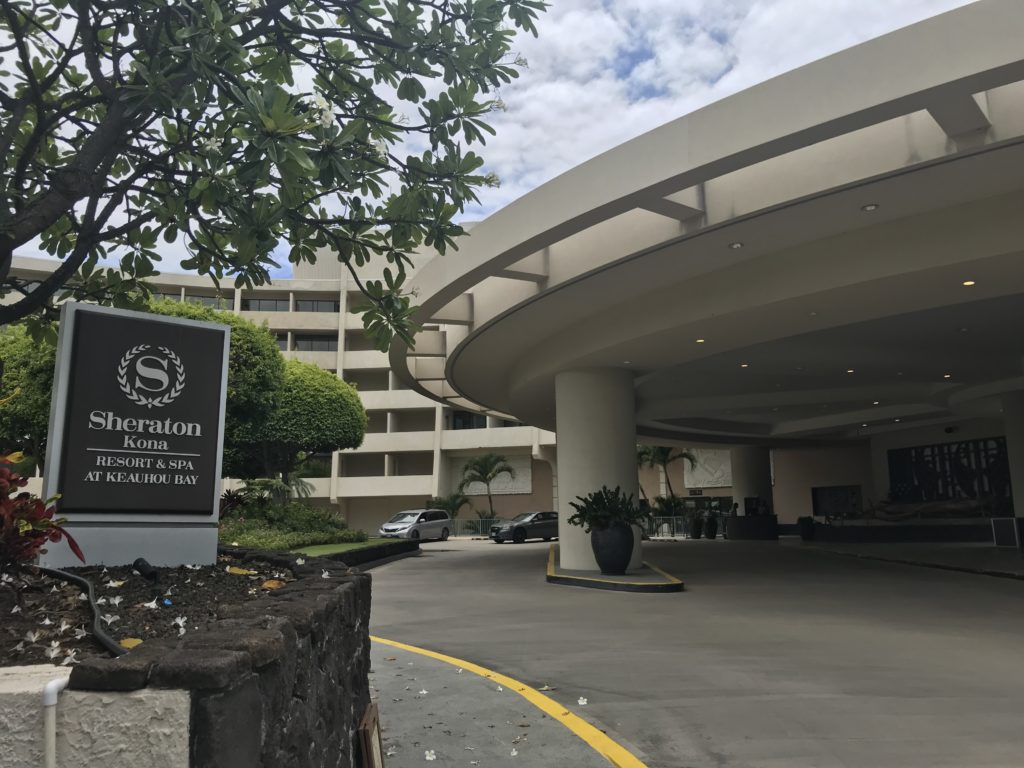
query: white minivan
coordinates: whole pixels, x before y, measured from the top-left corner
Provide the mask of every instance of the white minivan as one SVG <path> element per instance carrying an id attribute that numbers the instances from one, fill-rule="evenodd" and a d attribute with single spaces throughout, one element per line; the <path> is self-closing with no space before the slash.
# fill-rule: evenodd
<path id="1" fill-rule="evenodd" d="M 451 520 L 449 514 L 443 510 L 422 509 L 399 512 L 380 527 L 379 536 L 384 538 L 431 539 L 447 540 L 450 534 L 451 526 Z"/>

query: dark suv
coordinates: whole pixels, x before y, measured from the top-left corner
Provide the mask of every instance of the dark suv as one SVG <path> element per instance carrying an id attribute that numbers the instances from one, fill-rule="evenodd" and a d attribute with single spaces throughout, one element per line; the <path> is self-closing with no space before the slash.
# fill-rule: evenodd
<path id="1" fill-rule="evenodd" d="M 518 515 L 510 521 L 498 523 L 492 526 L 490 530 L 490 538 L 499 544 L 509 540 L 520 544 L 527 539 L 538 538 L 548 541 L 558 536 L 558 516 L 556 512 L 529 512 Z"/>

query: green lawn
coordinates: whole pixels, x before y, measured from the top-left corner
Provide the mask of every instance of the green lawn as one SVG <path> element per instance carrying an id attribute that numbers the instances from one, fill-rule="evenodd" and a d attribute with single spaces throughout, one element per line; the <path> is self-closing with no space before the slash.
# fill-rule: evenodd
<path id="1" fill-rule="evenodd" d="M 293 552 L 314 556 L 323 556 L 367 548 L 394 541 L 394 539 L 376 538 L 371 538 L 364 542 L 344 543 L 320 545 L 312 546 L 293 550 Z"/>

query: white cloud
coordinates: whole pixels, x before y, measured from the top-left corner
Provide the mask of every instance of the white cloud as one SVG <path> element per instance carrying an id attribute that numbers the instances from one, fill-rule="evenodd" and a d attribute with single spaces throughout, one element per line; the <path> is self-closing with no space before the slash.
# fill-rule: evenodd
<path id="1" fill-rule="evenodd" d="M 743 0 L 556 0 L 539 22 L 540 38 L 519 38 L 520 49 L 530 67 L 501 94 L 509 109 L 491 120 L 498 132 L 482 152 L 488 168 L 502 179 L 501 189 L 481 191 L 481 205 L 468 213 L 468 219 L 480 219 L 577 164 L 628 139 L 717 100 L 802 65 L 928 17 L 969 4 L 968 0 Z"/>

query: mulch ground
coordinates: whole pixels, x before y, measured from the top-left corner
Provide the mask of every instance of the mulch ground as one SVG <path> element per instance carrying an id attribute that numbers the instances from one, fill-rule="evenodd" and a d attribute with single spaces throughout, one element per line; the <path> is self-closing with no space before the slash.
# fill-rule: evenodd
<path id="1" fill-rule="evenodd" d="M 106 633 L 127 648 L 149 639 L 204 631 L 208 623 L 217 619 L 223 606 L 266 598 L 270 591 L 296 579 L 292 571 L 258 560 L 238 561 L 230 555 L 220 555 L 217 566 L 156 568 L 156 581 L 150 581 L 129 567 L 67 569 L 92 582 Z M 20 578 L 0 573 L 0 667 L 35 664 L 71 665 L 92 656 L 109 656 L 92 634 L 92 618 L 86 598 L 79 587 L 40 573 L 24 572 Z"/>

